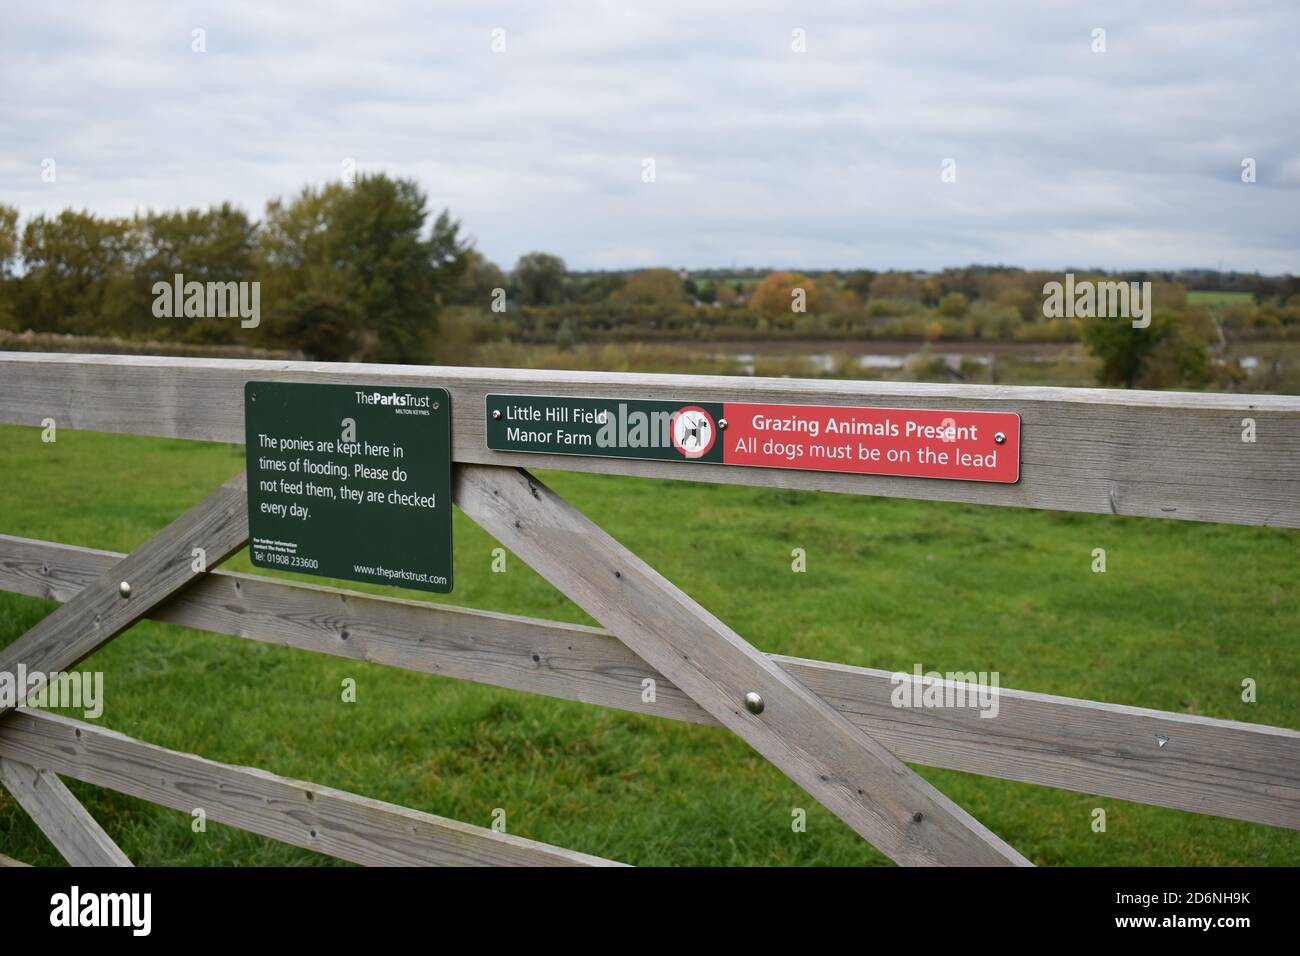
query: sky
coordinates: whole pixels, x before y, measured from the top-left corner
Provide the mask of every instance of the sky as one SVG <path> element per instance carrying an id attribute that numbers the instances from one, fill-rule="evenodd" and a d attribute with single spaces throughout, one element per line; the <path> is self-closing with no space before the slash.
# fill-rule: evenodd
<path id="1" fill-rule="evenodd" d="M 346 168 L 414 178 L 436 209 L 448 208 L 486 256 L 506 268 L 533 249 L 559 254 L 574 269 L 743 267 L 917 269 L 996 263 L 1034 268 L 1214 268 L 1300 274 L 1300 87 L 1295 66 L 1300 4 L 1292 0 L 835 2 L 521 2 L 517 3 L 317 2 L 0 0 L 0 202 L 18 206 L 25 218 L 74 206 L 110 215 L 232 201 L 260 219 L 266 200 L 344 177 Z M 1241 181 L 1247 159 L 1254 160 L 1255 182 Z"/>

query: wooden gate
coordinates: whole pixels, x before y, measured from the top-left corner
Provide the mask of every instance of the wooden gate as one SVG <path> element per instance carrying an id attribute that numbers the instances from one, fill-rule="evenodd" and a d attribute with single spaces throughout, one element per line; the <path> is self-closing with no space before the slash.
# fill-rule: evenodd
<path id="1" fill-rule="evenodd" d="M 0 588 L 65 603 L 0 653 L 0 673 L 66 671 L 141 618 L 684 721 L 725 725 L 889 858 L 906 865 L 1030 865 L 1022 855 L 907 767 L 912 762 L 1290 828 L 1300 828 L 1300 732 L 1001 688 L 997 720 L 980 720 L 976 709 L 895 709 L 890 672 L 763 653 L 523 469 L 534 467 L 1007 506 L 1300 528 L 1300 397 L 213 360 L 142 357 L 0 353 L 0 423 L 33 425 L 236 443 L 244 441 L 243 388 L 251 380 L 444 387 L 451 392 L 455 502 L 473 519 L 603 626 L 592 628 L 377 596 L 216 569 L 248 541 L 245 476 L 237 475 L 129 555 L 0 534 Z M 164 749 L 88 723 L 27 708 L 0 712 L 0 780 L 71 864 L 130 865 L 127 859 L 59 780 L 61 774 L 187 812 L 202 805 L 210 819 L 360 864 L 607 865 L 610 861 L 300 781 Z M 1013 485 L 490 451 L 484 441 L 484 402 L 490 392 L 1018 412 L 1022 418 L 1021 481 Z M 191 568 L 194 547 L 206 549 L 207 571 Z M 654 702 L 641 700 L 645 677 L 658 683 Z M 1242 442 L 1244 420 L 1251 418 L 1258 441 Z"/>

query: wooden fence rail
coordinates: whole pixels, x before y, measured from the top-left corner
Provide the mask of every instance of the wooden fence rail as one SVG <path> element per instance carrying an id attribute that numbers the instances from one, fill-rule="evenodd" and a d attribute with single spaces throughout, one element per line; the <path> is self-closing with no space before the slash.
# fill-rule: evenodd
<path id="1" fill-rule="evenodd" d="M 457 462 L 605 473 L 1058 510 L 1300 528 L 1300 397 L 1054 388 L 365 365 L 0 352 L 0 423 L 36 424 L 48 416 L 73 429 L 243 443 L 243 385 L 251 379 L 447 387 L 451 395 L 453 456 Z M 734 401 L 1018 412 L 1023 420 L 1021 481 L 1013 486 L 716 465 L 514 454 L 488 450 L 484 440 L 484 400 L 492 392 L 703 401 Z M 1256 442 L 1242 442 L 1243 419 L 1255 420 Z"/>
<path id="2" fill-rule="evenodd" d="M 998 718 L 987 721 L 973 708 L 896 708 L 890 704 L 894 675 L 889 671 L 769 654 L 773 661 L 904 761 L 1300 830 L 1300 731 L 998 688 Z M 671 682 L 602 629 L 217 570 L 150 613 L 149 618 L 209 632 L 687 722 L 712 725 L 718 722 Z M 112 552 L 0 535 L 0 590 L 60 601 L 68 600 L 122 557 Z M 642 680 L 656 680 L 655 702 L 642 701 Z"/>
<path id="3" fill-rule="evenodd" d="M 885 671 L 761 653 L 517 465 L 1188 520 L 1300 527 L 1300 398 L 723 378 L 0 353 L 0 423 L 36 425 L 51 417 L 62 427 L 242 443 L 244 383 L 250 380 L 440 386 L 451 393 L 456 504 L 606 627 L 585 627 L 220 571 L 214 567 L 248 538 L 241 475 L 130 556 L 0 534 L 0 589 L 61 601 L 65 605 L 0 653 L 0 668 L 67 668 L 140 618 L 674 719 L 727 726 L 885 853 L 905 864 L 1028 864 L 1025 858 L 906 767 L 906 761 L 1300 829 L 1300 731 L 1005 689 L 998 690 L 998 718 L 984 721 L 976 708 L 895 708 L 890 701 L 898 677 Z M 491 392 L 654 399 L 1015 411 L 1022 417 L 1021 481 L 1014 486 L 859 475 L 494 452 L 484 444 L 484 397 Z M 213 819 L 358 863 L 607 864 L 604 860 L 323 788 L 160 748 L 81 722 L 26 709 L 0 716 L 0 776 L 73 863 L 127 862 L 53 774 L 62 774 L 182 810 L 203 806 Z M 190 570 L 187 546 L 198 538 L 211 544 L 207 571 Z M 751 713 L 742 704 L 746 691 L 761 691 L 768 708 Z M 646 677 L 658 684 L 652 704 L 640 697 Z"/>
<path id="4" fill-rule="evenodd" d="M 32 709 L 8 716 L 0 726 L 0 757 L 35 764 L 70 777 L 187 813 L 201 807 L 209 819 L 341 859 L 367 865 L 617 865 L 600 858 L 510 835 L 255 769 L 224 764 L 148 744 L 92 724 Z"/>

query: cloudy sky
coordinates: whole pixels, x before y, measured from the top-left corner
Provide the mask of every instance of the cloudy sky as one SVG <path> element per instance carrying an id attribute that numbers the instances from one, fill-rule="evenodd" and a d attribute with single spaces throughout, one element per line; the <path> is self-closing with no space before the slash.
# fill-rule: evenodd
<path id="1" fill-rule="evenodd" d="M 1300 273 L 1300 91 L 1295 68 L 1300 5 L 1293 0 L 1201 0 L 966 2 L 598 2 L 437 3 L 316 0 L 310 3 L 0 0 L 0 199 L 30 214 L 73 206 L 113 214 L 233 200 L 258 217 L 267 199 L 342 176 L 343 164 L 418 179 L 435 207 L 449 207 L 489 257 L 505 266 L 534 248 L 561 254 L 573 268 L 752 266 L 914 268 L 997 262 L 1037 267 L 1206 267 Z M 1245 158 L 1255 159 L 1257 182 L 1241 182 Z M 946 159 L 954 160 L 956 182 L 941 181 Z M 46 159 L 55 160 L 55 182 L 41 180 Z M 1097 29 L 1104 30 L 1105 52 L 1092 52 Z M 207 52 L 192 51 L 200 28 Z"/>

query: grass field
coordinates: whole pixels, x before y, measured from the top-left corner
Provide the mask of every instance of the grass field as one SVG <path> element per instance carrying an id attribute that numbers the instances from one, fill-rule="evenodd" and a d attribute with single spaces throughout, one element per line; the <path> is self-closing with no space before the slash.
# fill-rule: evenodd
<path id="1" fill-rule="evenodd" d="M 997 670 L 1004 686 L 1300 729 L 1297 573 L 1300 538 L 1295 531 L 1086 516 L 543 472 L 541 477 L 758 646 L 769 651 L 903 670 Z M 729 733 L 144 622 L 81 665 L 106 672 L 104 725 L 164 746 L 305 779 L 486 826 L 499 806 L 513 833 L 636 864 L 880 864 L 888 861 Z M 242 449 L 221 445 L 59 431 L 57 444 L 43 444 L 35 428 L 0 427 L 0 532 L 128 552 L 243 466 Z M 1300 864 L 1300 833 L 946 771 L 921 770 L 927 778 L 1039 865 Z M 71 781 L 95 816 L 138 865 L 319 864 L 333 861 L 216 824 L 194 834 L 189 816 Z M 505 574 L 490 574 L 492 539 L 456 513 L 456 604 L 589 623 L 583 614 L 516 560 Z M 0 851 L 29 862 L 56 865 L 61 859 L 11 799 L 0 791 Z M 0 593 L 0 645 L 8 644 L 55 606 L 48 602 Z M 797 546 L 807 550 L 808 573 L 791 573 L 790 553 Z M 1258 703 L 1240 700 L 1242 678 L 1258 680 Z M 807 833 L 792 833 L 791 809 L 808 809 Z M 1108 572 L 1091 573 L 1092 549 L 1106 548 Z M 345 677 L 358 681 L 357 703 L 340 701 Z M 1107 832 L 1091 832 L 1094 807 L 1107 810 Z M 226 566 L 250 571 L 245 553 Z"/>

